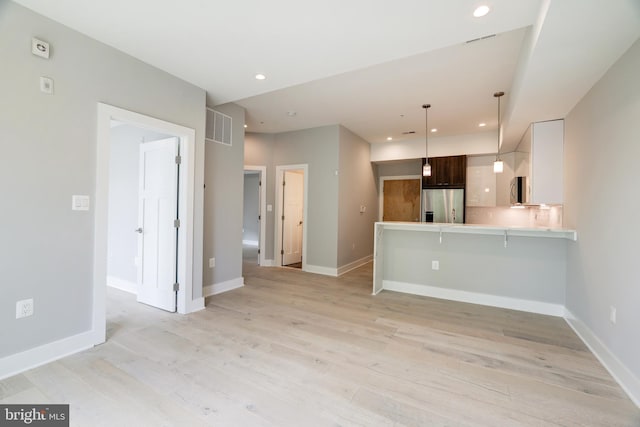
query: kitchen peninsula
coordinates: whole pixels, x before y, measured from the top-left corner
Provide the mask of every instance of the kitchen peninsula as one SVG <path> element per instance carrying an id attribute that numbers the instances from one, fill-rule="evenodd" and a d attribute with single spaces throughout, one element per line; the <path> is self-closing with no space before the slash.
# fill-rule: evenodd
<path id="1" fill-rule="evenodd" d="M 383 290 L 389 290 L 557 316 L 564 316 L 566 276 L 567 246 L 578 238 L 574 230 L 560 229 L 426 223 L 376 222 L 375 227 L 373 289 L 374 295 Z"/>

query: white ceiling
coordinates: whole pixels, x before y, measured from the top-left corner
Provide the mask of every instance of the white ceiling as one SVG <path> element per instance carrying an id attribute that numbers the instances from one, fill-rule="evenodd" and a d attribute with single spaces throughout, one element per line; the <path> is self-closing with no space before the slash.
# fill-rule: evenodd
<path id="1" fill-rule="evenodd" d="M 279 132 L 340 123 L 372 143 L 384 142 L 389 135 L 396 140 L 424 138 L 424 103 L 430 102 L 429 123 L 441 136 L 479 132 L 478 122 L 488 122 L 483 131 L 496 130 L 497 106 L 493 93 L 499 90 L 506 92 L 503 102 L 503 122 L 506 147 L 514 146 L 529 122 L 564 117 L 574 105 L 640 35 L 640 0 L 454 0 L 326 0 L 314 2 L 295 0 L 180 0 L 92 0 L 89 7 L 86 0 L 16 0 L 16 2 L 207 90 L 209 106 L 233 101 L 247 108 L 248 131 Z M 490 5 L 492 11 L 482 19 L 472 17 L 473 8 L 482 3 Z M 493 34 L 498 36 L 472 43 L 466 41 Z M 255 73 L 265 73 L 267 80 L 255 81 Z M 416 130 L 415 136 L 402 137 L 402 131 Z"/>

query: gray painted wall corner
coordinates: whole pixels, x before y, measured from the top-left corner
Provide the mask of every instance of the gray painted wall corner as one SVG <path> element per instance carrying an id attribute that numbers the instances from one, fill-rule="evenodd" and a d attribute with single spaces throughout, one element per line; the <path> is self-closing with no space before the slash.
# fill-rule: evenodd
<path id="1" fill-rule="evenodd" d="M 203 269 L 204 287 L 225 282 L 239 280 L 242 276 L 242 228 L 243 198 L 244 134 L 245 110 L 240 106 L 231 103 L 214 107 L 215 110 L 232 117 L 232 145 L 229 146 L 210 141 L 206 142 L 205 153 L 204 226 L 204 244 Z M 215 268 L 209 268 L 209 258 L 216 258 Z"/>
<path id="2" fill-rule="evenodd" d="M 378 209 L 376 179 L 376 169 L 370 161 L 370 144 L 343 126 L 340 126 L 339 155 L 339 163 L 338 244 L 337 263 L 338 267 L 343 267 L 373 255 L 374 224 L 378 216 Z M 364 213 L 360 208 L 364 206 Z"/>
<path id="3" fill-rule="evenodd" d="M 259 166 L 266 166 L 266 182 L 262 183 L 266 186 L 266 201 L 267 205 L 275 206 L 275 168 L 273 162 L 273 155 L 275 140 L 275 134 L 254 133 L 248 132 L 245 135 L 244 158 L 244 165 Z M 274 260 L 274 223 L 275 208 L 266 212 L 265 225 L 265 260 Z"/>
<path id="4" fill-rule="evenodd" d="M 638 343 L 638 329 L 640 314 L 637 304 L 640 299 L 640 272 L 637 267 L 638 227 L 633 215 L 640 211 L 640 200 L 637 196 L 637 185 L 634 176 L 640 156 L 640 121 L 640 87 L 637 83 L 637 77 L 640 73 L 640 41 L 637 41 L 606 73 L 565 118 L 565 190 L 564 225 L 578 230 L 578 241 L 569 248 L 568 264 L 567 307 L 635 376 L 636 382 L 640 388 L 640 347 Z M 614 325 L 609 319 L 611 306 L 617 308 L 617 321 Z"/>
<path id="5" fill-rule="evenodd" d="M 307 264 L 315 266 L 330 268 L 337 268 L 338 199 L 339 177 L 335 174 L 339 169 L 339 126 L 332 125 L 299 131 L 295 131 L 277 134 L 275 138 L 273 158 L 274 166 L 284 165 L 307 164 L 309 172 L 309 193 L 307 210 L 308 214 L 307 235 Z"/>

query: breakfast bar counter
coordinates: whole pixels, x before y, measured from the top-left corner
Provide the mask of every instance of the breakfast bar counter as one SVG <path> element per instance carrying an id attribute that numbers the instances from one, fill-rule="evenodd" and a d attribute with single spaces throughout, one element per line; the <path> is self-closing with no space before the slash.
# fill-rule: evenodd
<path id="1" fill-rule="evenodd" d="M 575 230 L 547 228 L 505 227 L 498 226 L 427 223 L 377 222 L 375 226 L 373 294 L 388 290 L 560 316 L 564 315 L 567 247 L 578 238 Z"/>

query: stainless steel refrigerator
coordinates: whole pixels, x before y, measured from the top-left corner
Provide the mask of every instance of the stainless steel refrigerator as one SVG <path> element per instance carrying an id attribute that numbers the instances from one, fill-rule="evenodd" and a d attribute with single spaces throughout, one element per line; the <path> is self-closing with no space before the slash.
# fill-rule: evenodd
<path id="1" fill-rule="evenodd" d="M 424 222 L 447 223 L 464 223 L 464 207 L 465 203 L 464 196 L 464 189 L 422 189 L 422 213 Z"/>

